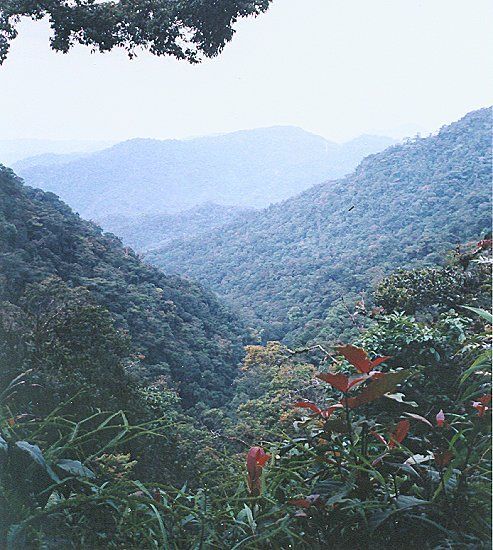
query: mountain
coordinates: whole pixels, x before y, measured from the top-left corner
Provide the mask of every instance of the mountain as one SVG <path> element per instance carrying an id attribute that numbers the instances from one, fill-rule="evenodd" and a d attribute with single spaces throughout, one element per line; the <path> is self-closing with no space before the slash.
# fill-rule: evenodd
<path id="1" fill-rule="evenodd" d="M 295 127 L 288 126 L 241 131 L 229 134 L 184 140 L 165 140 L 137 139 L 123 142 L 103 151 L 63 163 L 25 167 L 19 166 L 18 174 L 30 185 L 54 192 L 82 215 L 98 221 L 108 216 L 125 215 L 175 213 L 210 201 L 223 206 L 264 207 L 299 193 L 313 184 L 328 178 L 342 176 L 353 168 L 365 155 L 379 151 L 395 141 L 388 138 L 367 136 L 363 139 L 339 145 Z"/>
<path id="2" fill-rule="evenodd" d="M 35 162 L 39 163 L 44 155 L 62 156 L 67 155 L 69 156 L 74 153 L 89 153 L 112 146 L 112 142 L 106 141 L 74 140 L 56 140 L 34 139 L 13 139 L 11 140 L 0 140 L 0 163 L 11 166 L 15 163 L 28 158 L 35 157 L 41 157 Z"/>
<path id="3" fill-rule="evenodd" d="M 111 216 L 101 219 L 99 223 L 105 231 L 112 232 L 120 238 L 125 243 L 141 253 L 167 244 L 176 239 L 190 239 L 232 222 L 248 219 L 254 213 L 253 209 L 223 206 L 210 203 L 205 203 L 185 211 L 174 214 L 152 214 L 137 216 Z"/>
<path id="4" fill-rule="evenodd" d="M 89 153 L 79 153 L 75 152 L 73 153 L 62 154 L 52 153 L 45 153 L 28 157 L 17 161 L 12 164 L 12 169 L 17 172 L 35 167 L 48 166 L 63 164 L 82 158 Z"/>
<path id="5" fill-rule="evenodd" d="M 470 113 L 458 122 L 442 128 L 437 135 L 393 146 L 383 152 L 366 158 L 353 173 L 340 179 L 319 184 L 298 196 L 258 212 L 246 221 L 239 221 L 196 239 L 177 241 L 150 253 L 146 259 L 169 273 L 178 273 L 197 279 L 237 306 L 253 321 L 261 321 L 266 329 L 266 338 L 285 338 L 289 340 L 306 340 L 331 323 L 337 323 L 334 307 L 346 298 L 365 290 L 394 268 L 439 263 L 443 252 L 490 229 L 492 167 L 491 156 L 492 109 L 488 108 Z"/>
<path id="6" fill-rule="evenodd" d="M 211 406 L 218 406 L 230 397 L 238 363 L 241 358 L 244 330 L 236 319 L 212 294 L 195 283 L 164 274 L 155 268 L 143 264 L 131 250 L 124 247 L 116 236 L 102 234 L 101 229 L 89 222 L 83 220 L 53 194 L 24 186 L 11 170 L 0 166 L 0 301 L 16 305 L 26 300 L 26 289 L 32 284 L 56 278 L 60 279 L 70 287 L 81 287 L 87 290 L 94 301 L 108 310 L 119 328 L 129 333 L 139 359 L 140 369 L 148 379 L 167 378 L 178 389 L 186 408 L 201 402 Z"/>

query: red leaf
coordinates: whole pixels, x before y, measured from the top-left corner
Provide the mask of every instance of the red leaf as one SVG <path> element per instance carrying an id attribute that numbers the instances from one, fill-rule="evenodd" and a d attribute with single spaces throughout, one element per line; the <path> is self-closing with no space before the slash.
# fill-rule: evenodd
<path id="1" fill-rule="evenodd" d="M 251 494 L 255 496 L 259 496 L 261 489 L 261 477 L 262 470 L 266 463 L 270 459 L 270 455 L 266 454 L 262 447 L 254 446 L 248 452 L 246 461 L 248 477 L 248 487 Z"/>
<path id="2" fill-rule="evenodd" d="M 388 444 L 384 437 L 376 432 L 377 431 L 371 431 L 370 434 L 376 438 L 386 446 L 388 445 Z"/>
<path id="3" fill-rule="evenodd" d="M 472 407 L 476 409 L 479 417 L 483 417 L 486 411 L 490 409 L 480 401 L 478 402 L 473 402 L 471 403 Z"/>
<path id="4" fill-rule="evenodd" d="M 413 413 L 406 412 L 404 414 L 412 418 L 422 422 L 426 424 L 430 427 L 433 427 L 433 425 L 424 417 L 420 415 Z"/>
<path id="5" fill-rule="evenodd" d="M 364 381 L 368 379 L 371 375 L 369 376 L 357 377 L 353 377 L 349 379 L 348 390 L 359 384 Z"/>
<path id="6" fill-rule="evenodd" d="M 368 357 L 367 352 L 363 349 L 349 344 L 349 345 L 340 346 L 336 348 L 336 349 L 339 354 L 344 356 L 346 360 L 352 364 L 359 372 L 367 374 L 372 370 L 372 366 L 371 362 Z"/>
<path id="7" fill-rule="evenodd" d="M 320 408 L 312 402 L 308 401 L 298 401 L 300 402 L 296 402 L 294 406 L 296 407 L 309 409 L 316 414 L 321 414 L 322 412 Z"/>
<path id="8" fill-rule="evenodd" d="M 393 391 L 399 383 L 409 376 L 409 371 L 405 370 L 395 372 L 387 373 L 374 380 L 367 386 L 363 390 L 358 396 L 347 399 L 347 401 L 349 408 L 354 408 L 371 402 L 383 396 L 387 393 Z"/>
<path id="9" fill-rule="evenodd" d="M 367 374 L 374 368 L 391 357 L 379 357 L 372 361 L 369 358 L 367 352 L 363 349 L 349 344 L 349 345 L 340 346 L 336 348 L 337 352 L 345 357 L 345 359 L 351 363 L 359 372 Z"/>
<path id="10" fill-rule="evenodd" d="M 445 420 L 445 415 L 442 409 L 437 413 L 436 418 L 436 422 L 438 427 L 443 427 Z"/>
<path id="11" fill-rule="evenodd" d="M 454 455 L 452 451 L 449 450 L 442 453 L 434 453 L 434 459 L 436 463 L 439 467 L 443 467 L 448 465 L 451 461 L 453 459 Z"/>
<path id="12" fill-rule="evenodd" d="M 390 437 L 389 448 L 393 448 L 399 443 L 400 443 L 404 440 L 408 433 L 410 428 L 410 424 L 409 420 L 401 420 L 397 425 L 393 433 Z"/>
<path id="13" fill-rule="evenodd" d="M 329 418 L 335 410 L 343 408 L 343 405 L 339 403 L 338 404 L 330 406 L 328 409 L 321 411 L 321 414 L 323 418 Z"/>
<path id="14" fill-rule="evenodd" d="M 300 508 L 308 508 L 313 504 L 307 499 L 293 499 L 288 501 L 289 504 Z"/>
<path id="15" fill-rule="evenodd" d="M 392 358 L 391 356 L 381 356 L 383 357 L 378 357 L 371 361 L 371 363 L 372 369 L 381 364 Z"/>
<path id="16" fill-rule="evenodd" d="M 257 458 L 257 463 L 260 467 L 264 467 L 271 457 L 271 455 L 267 454 L 263 454 L 265 455 L 259 456 Z"/>
<path id="17" fill-rule="evenodd" d="M 478 242 L 477 245 L 480 249 L 486 249 L 491 248 L 493 241 L 490 239 L 485 239 Z"/>
<path id="18" fill-rule="evenodd" d="M 492 395 L 490 394 L 489 394 L 482 396 L 478 401 L 484 405 L 488 405 L 491 401 L 492 399 Z"/>
<path id="19" fill-rule="evenodd" d="M 349 387 L 349 378 L 343 374 L 321 373 L 317 373 L 316 377 L 328 383 L 335 388 L 344 393 L 348 391 Z"/>
<path id="20" fill-rule="evenodd" d="M 492 395 L 490 394 L 486 394 L 479 399 L 479 401 L 475 401 L 471 403 L 473 407 L 477 410 L 478 414 L 479 418 L 480 417 L 484 416 L 485 412 L 489 410 L 488 404 L 490 403 L 492 399 Z"/>

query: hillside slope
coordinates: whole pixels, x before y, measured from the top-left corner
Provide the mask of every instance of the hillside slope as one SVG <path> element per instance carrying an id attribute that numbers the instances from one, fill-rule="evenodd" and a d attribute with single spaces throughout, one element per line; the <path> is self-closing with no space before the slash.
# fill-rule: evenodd
<path id="1" fill-rule="evenodd" d="M 236 366 L 242 354 L 242 340 L 243 330 L 232 314 L 221 305 L 213 295 L 196 284 L 173 276 L 167 276 L 156 269 L 143 264 L 130 249 L 124 248 L 118 239 L 110 235 L 103 235 L 98 227 L 75 214 L 53 194 L 27 187 L 9 170 L 0 165 L 0 301 L 19 303 L 28 284 L 56 276 L 71 286 L 81 286 L 87 288 L 96 302 L 109 310 L 119 326 L 131 335 L 136 352 L 146 357 L 140 359 L 145 374 L 152 379 L 162 376 L 169 377 L 180 392 L 185 408 L 201 401 L 215 407 L 228 399 L 232 391 L 232 381 L 236 374 Z"/>
<path id="2" fill-rule="evenodd" d="M 196 240 L 175 242 L 149 254 L 148 259 L 168 272 L 187 275 L 209 285 L 221 295 L 240 307 L 251 319 L 261 319 L 268 329 L 267 337 L 303 339 L 313 336 L 327 321 L 331 308 L 344 297 L 367 288 L 394 268 L 438 263 L 442 253 L 488 229 L 491 204 L 491 108 L 472 112 L 459 121 L 444 128 L 437 135 L 394 146 L 379 154 L 366 158 L 354 172 L 346 177 L 318 185 L 298 196 L 260 212 L 245 222 L 235 223 Z"/>
<path id="3" fill-rule="evenodd" d="M 109 216 L 98 221 L 104 230 L 115 234 L 127 245 L 142 253 L 160 246 L 164 246 L 175 239 L 186 239 L 195 238 L 204 233 L 233 222 L 247 219 L 254 214 L 255 210 L 236 207 L 230 207 L 209 203 L 205 203 L 185 211 L 172 214 L 150 214 L 138 216 Z"/>
<path id="4" fill-rule="evenodd" d="M 340 146 L 296 127 L 272 127 L 180 141 L 176 140 L 163 141 L 144 139 L 131 140 L 82 158 L 54 165 L 26 166 L 26 162 L 19 165 L 18 173 L 30 185 L 54 192 L 83 216 L 99 221 L 106 216 L 166 213 L 178 212 L 206 202 L 229 206 L 252 207 L 263 207 L 294 195 L 306 189 L 315 182 L 342 175 L 353 169 L 364 156 L 381 150 L 393 142 L 390 138 L 366 136 Z"/>

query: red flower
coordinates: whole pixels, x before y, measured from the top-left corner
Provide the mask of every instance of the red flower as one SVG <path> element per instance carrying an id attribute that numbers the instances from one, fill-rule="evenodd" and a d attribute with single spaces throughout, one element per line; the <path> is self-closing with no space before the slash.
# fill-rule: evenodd
<path id="1" fill-rule="evenodd" d="M 444 425 L 445 421 L 445 415 L 442 409 L 437 413 L 436 418 L 436 422 L 437 426 L 441 428 Z"/>
<path id="2" fill-rule="evenodd" d="M 270 455 L 265 453 L 265 452 L 261 447 L 255 446 L 249 450 L 246 461 L 248 477 L 248 484 L 249 492 L 254 496 L 259 496 L 261 489 L 261 474 L 264 466 L 270 458 Z"/>
<path id="3" fill-rule="evenodd" d="M 370 360 L 367 353 L 364 349 L 351 345 L 344 345 L 336 348 L 337 352 L 345 357 L 345 359 L 349 362 L 361 373 L 367 374 L 377 366 L 390 358 L 390 356 L 380 357 L 373 360 Z"/>

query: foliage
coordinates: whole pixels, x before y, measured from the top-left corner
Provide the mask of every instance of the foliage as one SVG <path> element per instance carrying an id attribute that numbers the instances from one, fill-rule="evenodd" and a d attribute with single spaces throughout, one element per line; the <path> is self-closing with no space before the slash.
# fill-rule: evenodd
<path id="1" fill-rule="evenodd" d="M 239 307 L 256 326 L 261 321 L 264 328 L 264 340 L 284 339 L 289 343 L 301 344 L 323 329 L 332 343 L 343 331 L 328 332 L 326 319 L 332 320 L 331 308 L 347 298 L 369 289 L 396 268 L 437 265 L 441 262 L 444 252 L 490 230 L 491 192 L 491 108 L 470 113 L 459 121 L 444 128 L 436 135 L 392 147 L 382 153 L 366 158 L 353 173 L 341 179 L 315 186 L 299 196 L 260 212 L 246 222 L 221 229 L 191 241 L 173 243 L 147 256 L 153 263 L 167 271 L 185 274 L 205 283 Z"/>
<path id="2" fill-rule="evenodd" d="M 124 243 L 140 253 L 144 253 L 148 250 L 167 244 L 176 239 L 190 239 L 224 225 L 237 221 L 245 219 L 252 214 L 253 210 L 237 207 L 223 206 L 211 203 L 207 203 L 176 214 L 152 214 L 137 216 L 118 215 L 105 217 L 98 219 L 98 223 L 103 227 L 104 231 L 113 233 L 119 237 Z"/>
<path id="3" fill-rule="evenodd" d="M 166 424 L 166 432 L 154 437 L 147 436 L 144 448 L 136 440 L 125 450 L 137 457 L 136 473 L 143 479 L 153 479 L 161 482 L 196 485 L 199 481 L 201 472 L 216 468 L 207 451 L 215 446 L 210 434 L 183 412 L 180 399 L 163 377 L 149 385 L 145 384 L 137 366 L 139 362 L 129 351 L 129 338 L 117 330 L 108 311 L 90 302 L 90 293 L 82 288 L 70 289 L 55 278 L 28 287 L 20 307 L 4 304 L 0 314 L 0 383 L 5 383 L 28 371 L 27 383 L 16 392 L 15 399 L 9 404 L 11 418 L 36 418 L 49 416 L 54 409 L 68 421 L 77 423 L 81 418 L 92 417 L 96 411 L 124 411 L 128 421 L 138 426 L 146 423 L 154 429 Z"/>
<path id="4" fill-rule="evenodd" d="M 136 462 L 130 460 L 130 455 L 118 452 L 119 448 L 128 446 L 135 438 L 158 435 L 168 428 L 164 421 L 134 427 L 130 425 L 123 412 L 93 414 L 89 417 L 72 421 L 54 411 L 45 417 L 11 416 L 11 408 L 7 403 L 25 380 L 18 376 L 3 391 L 0 415 L 0 547 L 9 549 L 38 547 L 53 548 L 72 548 L 76 547 L 101 548 L 141 547 L 154 548 L 157 543 L 165 545 L 163 523 L 158 507 L 162 507 L 160 488 L 147 486 L 134 478 L 131 472 Z"/>
<path id="5" fill-rule="evenodd" d="M 167 55 L 194 63 L 199 62 L 202 57 L 212 57 L 218 54 L 232 38 L 234 33 L 233 24 L 240 18 L 261 13 L 269 7 L 269 0 L 223 0 L 211 4 L 205 0 L 172 2 L 161 0 L 150 1 L 138 0 L 102 1 L 88 0 L 65 1 L 3 0 L 0 10 L 0 63 L 6 59 L 10 43 L 17 35 L 15 26 L 21 15 L 36 20 L 48 17 L 53 31 L 51 48 L 66 53 L 74 44 L 79 43 L 103 52 L 119 47 L 124 48 L 132 58 L 136 50 L 144 48 L 156 55 Z"/>
<path id="6" fill-rule="evenodd" d="M 285 442 L 271 449 L 277 458 L 266 478 L 264 495 L 253 508 L 252 521 L 258 527 L 257 542 L 246 547 L 286 547 L 297 539 L 296 546 L 304 548 L 385 548 L 406 547 L 433 548 L 462 547 L 487 548 L 491 539 L 491 422 L 488 416 L 491 399 L 491 373 L 477 370 L 474 381 L 463 376 L 468 371 L 463 367 L 459 390 L 447 408 L 412 412 L 396 411 L 396 417 L 376 406 L 384 397 L 377 385 L 400 372 L 405 373 L 385 386 L 386 391 L 400 382 L 406 389 L 405 379 L 413 375 L 412 370 L 378 374 L 373 369 L 365 379 L 367 385 L 362 391 L 358 382 L 350 389 L 329 390 L 329 402 L 306 408 L 305 435 Z M 270 515 L 270 521 L 260 527 L 260 521 Z M 334 387 L 334 380 L 319 375 Z M 358 368 L 353 357 L 349 361 Z"/>
<path id="7" fill-rule="evenodd" d="M 232 381 L 236 374 L 235 364 L 241 359 L 244 330 L 228 309 L 219 303 L 213 295 L 194 283 L 167 276 L 155 269 L 144 265 L 130 249 L 124 248 L 116 237 L 102 234 L 99 228 L 82 220 L 53 195 L 25 187 L 8 169 L 0 168 L 0 300 L 21 308 L 29 301 L 26 293 L 29 284 L 43 285 L 45 280 L 56 275 L 69 288 L 79 287 L 86 290 L 93 303 L 109 310 L 117 328 L 129 334 L 137 370 L 151 380 L 165 376 L 180 393 L 185 407 L 190 407 L 202 400 L 210 406 L 222 404 L 232 393 Z M 39 306 L 40 314 L 56 311 L 56 305 L 49 306 L 49 291 Z M 74 345 L 84 346 L 84 337 L 73 332 Z"/>
<path id="8" fill-rule="evenodd" d="M 314 381 L 315 367 L 309 363 L 292 354 L 289 349 L 277 342 L 268 342 L 266 346 L 248 346 L 240 375 L 235 383 L 235 395 L 228 408 L 230 421 L 225 432 L 227 436 L 238 438 L 250 445 L 264 439 L 272 441 L 280 437 L 281 432 L 293 434 L 292 423 L 296 418 L 292 403 L 303 395 L 315 400 L 320 394 L 319 385 Z"/>
<path id="9" fill-rule="evenodd" d="M 445 267 L 401 271 L 383 280 L 372 299 L 357 294 L 366 284 L 372 254 L 354 256 L 372 234 L 364 231 L 354 250 L 346 251 L 348 291 L 334 309 L 329 295 L 310 297 L 311 288 L 290 287 L 287 322 L 314 337 L 318 326 L 326 340 L 291 349 L 285 342 L 248 346 L 241 370 L 236 370 L 243 336 L 242 326 L 211 294 L 196 285 L 145 266 L 114 237 L 81 220 L 51 194 L 26 188 L 5 168 L 0 173 L 0 509 L 0 546 L 10 548 L 267 548 L 488 548 L 491 536 L 491 313 L 480 308 L 489 303 L 491 242 L 485 238 Z M 389 186 L 399 163 L 387 164 L 387 155 L 428 168 L 448 167 L 444 177 L 434 171 L 438 186 L 457 182 L 484 164 L 464 144 L 457 157 L 454 152 L 466 137 L 483 142 L 484 113 L 476 113 L 431 139 L 409 144 L 366 162 L 353 178 L 373 178 Z M 357 333 L 355 345 L 331 344 L 331 329 Z M 325 325 L 345 310 L 354 327 Z M 481 197 L 486 171 L 485 167 L 472 191 L 471 199 Z M 401 261 L 402 245 L 390 260 L 378 261 L 379 270 Z M 421 260 L 434 262 L 439 245 L 435 244 Z M 353 312 L 347 304 L 359 296 Z M 183 412 L 193 407 L 194 419 Z M 277 292 L 287 291 L 283 279 Z"/>
<path id="10" fill-rule="evenodd" d="M 456 306 L 461 301 L 468 304 L 475 304 L 480 307 L 488 307 L 489 303 L 488 299 L 490 266 L 486 264 L 471 263 L 472 259 L 485 250 L 491 249 L 491 241 L 486 248 L 476 249 L 476 253 L 458 253 L 451 265 L 411 270 L 398 270 L 382 281 L 377 288 L 374 294 L 374 301 L 376 305 L 387 311 L 398 311 L 410 314 L 422 313 L 436 315 Z M 468 258 L 468 269 L 464 269 L 463 264 L 464 257 Z"/>

